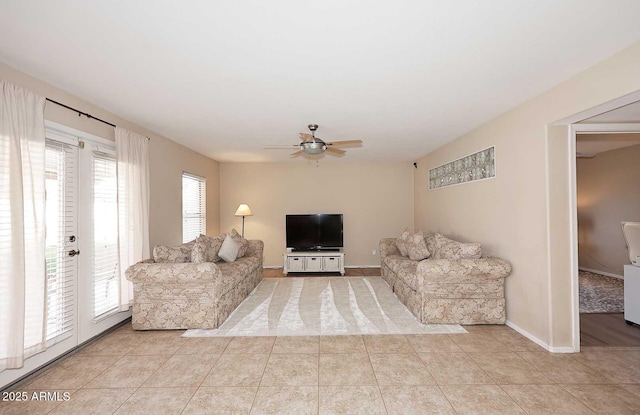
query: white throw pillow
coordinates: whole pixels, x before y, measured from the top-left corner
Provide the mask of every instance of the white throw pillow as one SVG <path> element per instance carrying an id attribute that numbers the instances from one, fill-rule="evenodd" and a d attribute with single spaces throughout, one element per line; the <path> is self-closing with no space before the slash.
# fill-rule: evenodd
<path id="1" fill-rule="evenodd" d="M 231 235 L 227 235 L 223 242 L 221 247 L 217 255 L 226 262 L 234 262 L 238 255 L 239 251 L 241 247 L 241 243 L 234 239 Z"/>

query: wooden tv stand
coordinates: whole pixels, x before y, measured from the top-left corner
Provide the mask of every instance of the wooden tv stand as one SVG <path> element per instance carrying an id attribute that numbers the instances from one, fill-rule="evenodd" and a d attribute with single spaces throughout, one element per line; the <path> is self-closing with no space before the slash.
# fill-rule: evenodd
<path id="1" fill-rule="evenodd" d="M 302 251 L 298 252 L 288 252 L 284 254 L 284 261 L 283 274 L 286 275 L 290 272 L 307 272 L 311 273 L 330 272 L 340 272 L 341 275 L 345 276 L 344 259 L 344 253 L 336 251 L 335 252 L 329 251 Z"/>

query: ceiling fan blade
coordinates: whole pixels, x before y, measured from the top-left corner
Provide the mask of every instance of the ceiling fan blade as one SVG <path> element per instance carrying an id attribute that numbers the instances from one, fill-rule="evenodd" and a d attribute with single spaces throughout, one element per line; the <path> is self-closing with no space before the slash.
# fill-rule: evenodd
<path id="1" fill-rule="evenodd" d="M 302 155 L 304 153 L 300 150 L 290 154 L 290 156 L 295 157 Z"/>
<path id="2" fill-rule="evenodd" d="M 302 141 L 306 141 L 313 140 L 313 136 L 311 134 L 305 133 L 299 133 L 300 138 Z"/>
<path id="3" fill-rule="evenodd" d="M 346 152 L 346 151 L 335 148 L 329 147 L 327 147 L 326 152 L 334 155 L 338 155 L 340 156 L 345 154 Z"/>
<path id="4" fill-rule="evenodd" d="M 344 145 L 352 145 L 361 144 L 364 142 L 361 140 L 345 140 L 341 141 L 334 141 L 326 144 L 331 145 L 339 145 L 337 146 Z"/>
<path id="5" fill-rule="evenodd" d="M 290 149 L 299 148 L 299 145 L 269 145 L 262 148 L 267 149 L 285 149 L 289 150 Z"/>

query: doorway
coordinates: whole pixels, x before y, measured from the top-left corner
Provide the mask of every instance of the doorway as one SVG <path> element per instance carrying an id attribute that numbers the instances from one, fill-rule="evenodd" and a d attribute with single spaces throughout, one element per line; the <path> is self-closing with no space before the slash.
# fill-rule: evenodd
<path id="1" fill-rule="evenodd" d="M 637 185 L 637 179 L 640 175 L 640 134 L 629 132 L 592 132 L 576 134 L 576 165 L 577 219 L 580 343 L 581 347 L 640 347 L 640 328 L 625 324 L 624 313 L 624 294 L 623 265 L 629 262 L 621 227 L 621 221 L 640 221 L 640 189 Z M 597 117 L 588 121 L 598 121 Z"/>
<path id="2" fill-rule="evenodd" d="M 579 277 L 577 198 L 576 167 L 576 138 L 578 134 L 617 133 L 640 133 L 640 91 L 638 91 L 558 121 L 550 125 L 548 130 L 550 150 L 550 178 L 557 175 L 568 177 L 566 184 L 556 181 L 550 198 L 550 234 L 553 248 L 551 252 L 552 258 L 551 267 L 557 278 L 552 279 L 553 290 L 563 294 L 556 297 L 555 306 L 566 308 L 569 313 L 567 317 L 572 328 L 572 347 L 564 349 L 565 352 L 580 352 L 580 344 Z M 566 303 L 566 295 L 570 295 L 571 301 L 568 307 L 562 305 Z M 561 276 L 570 275 L 568 280 Z"/>

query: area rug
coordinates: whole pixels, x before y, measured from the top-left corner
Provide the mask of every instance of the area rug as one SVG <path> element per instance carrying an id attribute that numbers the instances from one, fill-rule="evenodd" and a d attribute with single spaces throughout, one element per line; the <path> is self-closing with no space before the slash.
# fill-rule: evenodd
<path id="1" fill-rule="evenodd" d="M 620 313 L 624 311 L 624 282 L 622 279 L 606 276 L 585 271 L 579 271 L 579 293 L 580 313 Z"/>
<path id="2" fill-rule="evenodd" d="M 182 337 L 270 336 L 349 335 L 372 334 L 432 334 L 467 333 L 460 325 L 421 324 L 413 315 L 395 296 L 382 277 L 287 277 L 284 278 L 263 279 L 253 292 L 248 296 L 218 329 L 192 329 L 184 333 Z"/>

